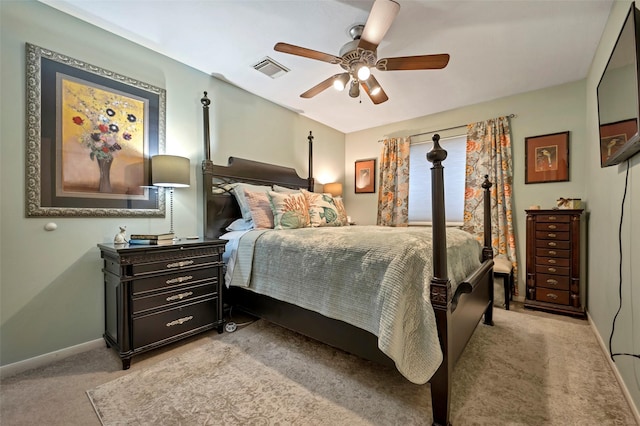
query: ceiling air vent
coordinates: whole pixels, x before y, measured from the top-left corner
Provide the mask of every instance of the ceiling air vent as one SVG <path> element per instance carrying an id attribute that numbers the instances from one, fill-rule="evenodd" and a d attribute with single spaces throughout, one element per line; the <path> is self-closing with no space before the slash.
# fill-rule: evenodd
<path id="1" fill-rule="evenodd" d="M 267 57 L 262 60 L 253 66 L 256 70 L 274 79 L 281 76 L 290 71 L 290 70 L 268 57 Z"/>

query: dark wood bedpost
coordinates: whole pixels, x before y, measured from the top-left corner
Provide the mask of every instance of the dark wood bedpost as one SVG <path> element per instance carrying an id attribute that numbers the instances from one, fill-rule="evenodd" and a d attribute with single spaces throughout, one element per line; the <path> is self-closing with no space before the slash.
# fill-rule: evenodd
<path id="1" fill-rule="evenodd" d="M 313 174 L 313 138 L 312 131 L 310 131 L 308 138 L 308 168 L 309 172 L 308 177 L 308 190 L 313 193 L 315 185 Z"/>
<path id="2" fill-rule="evenodd" d="M 207 92 L 204 90 L 204 96 L 200 99 L 203 106 L 203 118 L 204 128 L 205 158 L 208 162 L 211 158 L 210 149 L 210 136 L 209 113 L 209 106 L 211 102 L 207 96 Z"/>
<path id="3" fill-rule="evenodd" d="M 201 99 L 201 103 L 203 108 L 204 138 L 205 158 L 202 162 L 203 186 L 204 194 L 206 194 L 204 201 L 204 220 L 203 239 L 214 239 L 216 236 L 212 234 L 210 228 L 209 230 L 206 223 L 212 223 L 214 212 L 210 211 L 209 202 L 209 196 L 212 192 L 212 182 L 213 164 L 211 160 L 210 147 L 209 107 L 211 100 L 207 97 L 207 93 L 205 90 L 204 95 Z"/>
<path id="4" fill-rule="evenodd" d="M 491 194 L 490 189 L 492 185 L 488 178 L 489 176 L 485 174 L 485 179 L 482 185 L 484 192 L 484 227 L 483 231 L 484 237 L 483 257 L 483 261 L 493 259 L 492 237 L 491 220 Z M 494 296 L 493 278 L 493 274 L 491 274 L 490 278 L 489 293 L 489 305 L 484 316 L 484 324 L 493 325 L 493 320 L 492 320 Z"/>
<path id="5" fill-rule="evenodd" d="M 449 342 L 451 320 L 450 322 L 451 285 L 447 275 L 447 259 L 446 226 L 444 198 L 444 176 L 442 162 L 447 158 L 447 152 L 439 144 L 440 136 L 436 133 L 433 137 L 434 146 L 432 150 L 427 153 L 427 160 L 434 164 L 431 169 L 432 189 L 432 221 L 433 243 L 433 275 L 430 286 L 430 297 L 436 319 L 439 339 L 443 355 L 442 363 L 430 381 L 433 411 L 433 426 L 443 426 L 449 425 L 451 386 L 451 374 L 454 362 Z"/>

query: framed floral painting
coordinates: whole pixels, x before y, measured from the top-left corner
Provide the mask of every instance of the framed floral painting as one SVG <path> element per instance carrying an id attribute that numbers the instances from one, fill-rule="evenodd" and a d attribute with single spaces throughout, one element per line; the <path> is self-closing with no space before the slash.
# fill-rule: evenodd
<path id="1" fill-rule="evenodd" d="M 27 44 L 27 102 L 26 217 L 58 216 L 69 217 L 165 217 L 164 191 L 150 185 L 150 157 L 164 152 L 165 138 L 165 110 L 166 94 L 164 90 L 31 44 Z"/>

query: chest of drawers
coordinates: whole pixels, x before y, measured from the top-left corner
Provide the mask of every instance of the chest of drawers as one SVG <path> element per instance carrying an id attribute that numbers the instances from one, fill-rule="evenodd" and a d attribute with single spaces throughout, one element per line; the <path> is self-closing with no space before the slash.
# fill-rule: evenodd
<path id="1" fill-rule="evenodd" d="M 135 355 L 213 328 L 222 333 L 223 322 L 221 293 L 222 277 L 222 256 L 226 240 L 198 241 L 176 242 L 170 245 L 128 245 L 98 244 L 104 262 L 105 322 L 104 338 L 108 346 L 118 351 L 124 369 L 129 369 L 131 358 Z"/>
<path id="2" fill-rule="evenodd" d="M 583 317 L 585 314 L 582 305 L 581 285 L 580 252 L 581 218 L 583 210 L 527 210 L 527 221 L 526 230 L 527 234 L 526 257 L 526 294 L 525 307 L 540 309 Z"/>

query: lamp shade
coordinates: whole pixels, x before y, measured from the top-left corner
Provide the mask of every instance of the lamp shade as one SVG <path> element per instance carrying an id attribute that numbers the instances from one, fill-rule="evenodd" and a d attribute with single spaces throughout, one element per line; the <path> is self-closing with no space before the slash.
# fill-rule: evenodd
<path id="1" fill-rule="evenodd" d="M 152 157 L 151 162 L 151 167 L 152 185 L 162 187 L 190 187 L 190 162 L 188 158 L 170 155 L 157 155 Z"/>
<path id="2" fill-rule="evenodd" d="M 342 195 L 343 191 L 342 183 L 335 182 L 333 183 L 328 183 L 323 186 L 323 191 L 324 193 L 328 193 L 335 197 L 340 196 Z"/>

